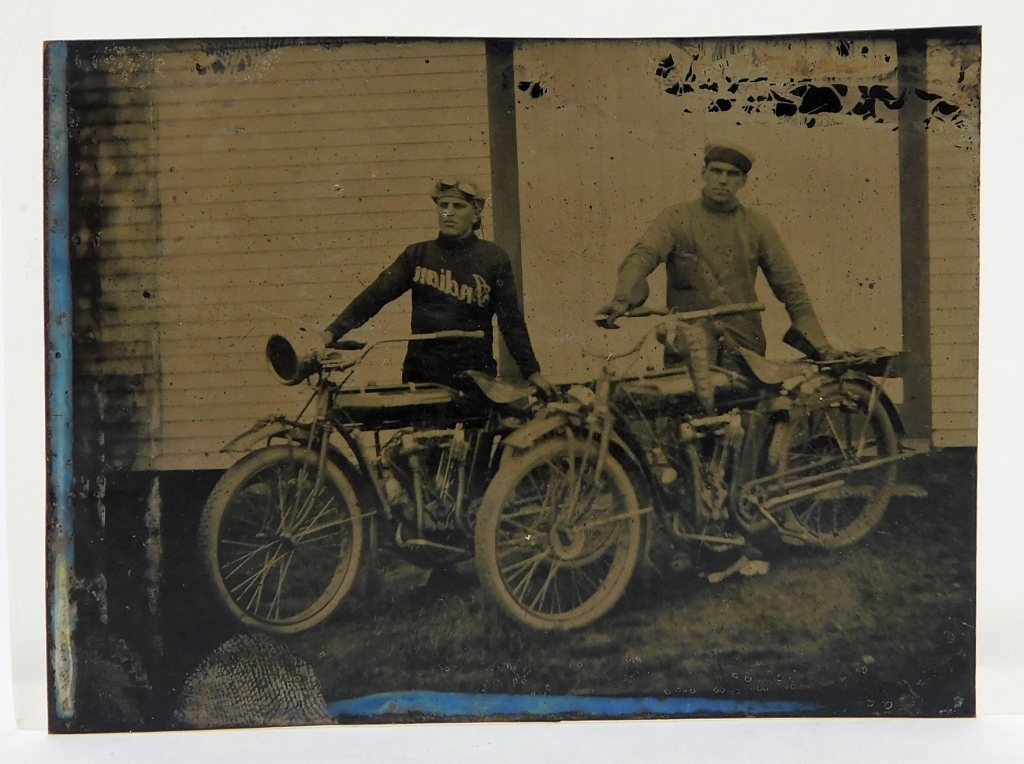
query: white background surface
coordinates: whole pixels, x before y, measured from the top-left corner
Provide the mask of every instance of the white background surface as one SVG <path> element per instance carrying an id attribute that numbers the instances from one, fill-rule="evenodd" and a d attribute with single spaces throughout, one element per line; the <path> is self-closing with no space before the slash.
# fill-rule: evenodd
<path id="1" fill-rule="evenodd" d="M 1019 293 L 1024 276 L 1019 243 L 1021 99 L 1018 89 L 1020 26 L 1015 4 L 998 0 L 829 3 L 818 0 L 705 3 L 639 0 L 611 5 L 550 0 L 364 3 L 176 0 L 161 4 L 107 0 L 4 0 L 0 9 L 0 243 L 3 313 L 3 413 L 6 478 L 0 500 L 0 761 L 148 762 L 213 761 L 501 761 L 882 762 L 1016 762 L 1024 760 L 1024 602 L 1021 592 L 1022 493 L 1017 481 L 1024 451 L 1012 434 L 1022 432 L 1020 386 L 1013 383 L 1021 362 Z M 982 295 L 979 508 L 978 720 L 934 721 L 830 720 L 442 725 L 49 738 L 41 732 L 14 732 L 15 708 L 10 690 L 14 676 L 21 726 L 45 725 L 43 590 L 44 471 L 42 245 L 42 41 L 49 40 L 178 37 L 414 35 L 422 36 L 675 37 L 781 34 L 950 25 L 983 25 Z"/>

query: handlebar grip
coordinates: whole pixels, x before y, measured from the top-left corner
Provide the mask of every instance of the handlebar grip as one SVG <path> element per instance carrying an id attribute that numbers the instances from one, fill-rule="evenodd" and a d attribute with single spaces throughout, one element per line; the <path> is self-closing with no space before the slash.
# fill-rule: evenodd
<path id="1" fill-rule="evenodd" d="M 364 349 L 367 343 L 355 340 L 340 340 L 332 343 L 331 347 L 335 349 L 349 351 L 355 351 Z"/>

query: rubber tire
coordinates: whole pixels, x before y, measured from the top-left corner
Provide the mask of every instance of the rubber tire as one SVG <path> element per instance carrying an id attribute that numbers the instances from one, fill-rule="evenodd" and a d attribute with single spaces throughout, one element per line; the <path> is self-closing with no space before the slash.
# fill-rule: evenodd
<path id="1" fill-rule="evenodd" d="M 859 511 L 849 513 L 852 519 L 837 532 L 822 532 L 820 522 L 815 529 L 810 522 L 810 513 L 817 502 L 824 512 L 839 513 L 838 499 L 813 499 L 802 499 L 790 505 L 804 533 L 804 542 L 812 546 L 828 549 L 843 548 L 859 542 L 880 523 L 891 499 L 896 480 L 897 464 L 892 462 L 858 474 L 855 481 L 870 493 Z M 776 428 L 770 448 L 769 460 L 777 465 L 776 474 L 783 476 L 797 464 L 803 455 L 793 447 L 804 445 L 810 440 L 804 436 L 810 425 L 804 417 L 798 416 L 791 421 L 781 424 Z M 880 401 L 876 401 L 875 408 L 870 418 L 870 427 L 873 434 L 873 452 L 868 458 L 878 458 L 896 455 L 898 443 L 893 424 L 886 409 Z M 824 388 L 816 395 L 824 402 L 833 401 L 850 403 L 863 421 L 867 421 L 866 413 L 870 402 L 871 390 L 866 384 L 844 381 Z M 832 432 L 818 432 L 821 441 L 835 441 Z M 859 437 L 858 433 L 850 433 L 850 437 Z"/>
<path id="2" fill-rule="evenodd" d="M 326 583 L 317 586 L 318 591 L 308 606 L 293 614 L 278 618 L 260 615 L 258 605 L 254 614 L 232 595 L 221 569 L 221 553 L 225 519 L 240 491 L 260 483 L 252 480 L 275 467 L 304 464 L 312 470 L 317 467 L 317 454 L 309 452 L 299 446 L 275 445 L 248 454 L 225 472 L 215 486 L 205 506 L 199 527 L 199 542 L 204 560 L 207 576 L 218 599 L 225 609 L 240 622 L 270 633 L 291 634 L 306 630 L 320 623 L 330 616 L 349 592 L 357 577 L 364 544 L 362 512 L 355 490 L 336 465 L 327 462 L 325 478 L 344 506 L 341 511 L 347 515 L 340 527 L 348 528 L 347 549 L 340 553 Z M 272 506 L 268 510 L 271 516 L 280 516 Z"/>
<path id="3" fill-rule="evenodd" d="M 610 528 L 604 541 L 614 539 L 615 552 L 607 573 L 597 584 L 597 589 L 577 606 L 561 612 L 543 612 L 519 600 L 503 574 L 499 560 L 499 537 L 504 510 L 522 482 L 536 470 L 569 458 L 594 460 L 598 447 L 592 442 L 557 438 L 544 441 L 523 454 L 505 462 L 486 492 L 478 514 L 475 535 L 476 564 L 480 579 L 493 598 L 509 616 L 520 623 L 539 630 L 570 630 L 588 626 L 609 612 L 622 597 L 632 578 L 643 547 L 644 518 L 640 514 L 636 492 L 624 468 L 613 457 L 606 460 L 605 473 L 627 517 L 617 531 L 618 522 L 601 526 Z M 589 555 L 591 564 L 613 548 L 600 542 Z M 546 561 L 551 561 L 551 530 L 548 522 L 547 538 Z M 566 569 L 587 564 L 585 556 L 575 561 L 577 565 L 565 565 Z"/>

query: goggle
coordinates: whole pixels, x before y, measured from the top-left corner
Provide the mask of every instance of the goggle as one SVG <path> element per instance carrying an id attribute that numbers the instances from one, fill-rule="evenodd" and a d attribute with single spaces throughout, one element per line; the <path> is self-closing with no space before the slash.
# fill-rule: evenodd
<path id="1" fill-rule="evenodd" d="M 474 184 L 470 182 L 457 180 L 439 180 L 436 184 L 431 197 L 435 202 L 443 196 L 452 195 L 456 195 L 470 202 L 479 208 L 483 207 L 486 201 L 479 188 Z"/>

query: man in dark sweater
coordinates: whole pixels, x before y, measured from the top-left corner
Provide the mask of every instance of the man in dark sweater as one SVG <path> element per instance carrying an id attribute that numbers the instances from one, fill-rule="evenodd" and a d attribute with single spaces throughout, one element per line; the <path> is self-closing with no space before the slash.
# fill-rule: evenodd
<path id="1" fill-rule="evenodd" d="M 540 372 L 517 295 L 511 262 L 505 250 L 476 236 L 485 199 L 476 186 L 465 181 L 438 182 L 431 197 L 436 205 L 440 232 L 436 239 L 411 245 L 328 326 L 322 338 L 328 347 L 349 331 L 364 324 L 384 306 L 411 289 L 412 297 L 411 332 L 417 334 L 450 330 L 483 331 L 482 339 L 445 339 L 410 342 L 403 367 L 403 382 L 432 382 L 463 388 L 467 387 L 459 372 L 473 370 L 495 375 L 498 368 L 493 353 L 493 320 L 495 316 L 505 342 L 522 375 L 546 395 L 553 389 Z"/>
<path id="2" fill-rule="evenodd" d="M 785 305 L 793 326 L 785 339 L 813 357 L 831 357 L 835 352 L 824 336 L 803 283 L 792 260 L 771 223 L 764 216 L 740 204 L 736 194 L 744 186 L 753 161 L 750 151 L 742 147 L 714 142 L 706 146 L 702 174 L 704 185 L 701 198 L 663 209 L 620 265 L 616 290 L 612 302 L 600 310 L 611 322 L 649 297 L 647 278 L 661 263 L 666 267 L 668 308 L 680 311 L 695 311 L 731 303 L 754 302 L 756 272 L 761 268 L 775 296 Z M 717 319 L 717 329 L 737 344 L 763 355 L 766 343 L 759 313 L 755 312 Z M 666 355 L 666 363 L 678 362 L 669 351 Z"/>

